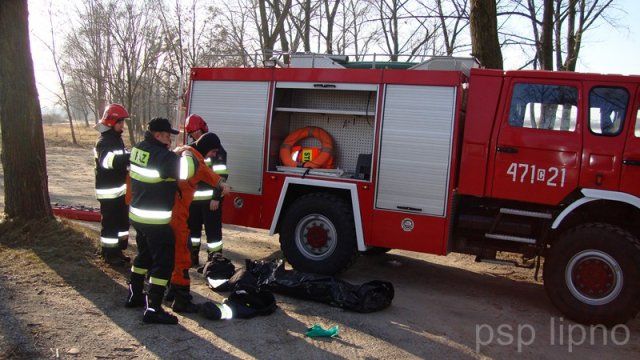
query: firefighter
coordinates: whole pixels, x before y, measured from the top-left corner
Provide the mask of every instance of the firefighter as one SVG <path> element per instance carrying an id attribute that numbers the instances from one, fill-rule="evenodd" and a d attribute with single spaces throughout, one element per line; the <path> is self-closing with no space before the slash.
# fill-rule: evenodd
<path id="1" fill-rule="evenodd" d="M 171 134 L 179 134 L 165 118 L 154 118 L 148 124 L 148 129 L 143 140 L 132 148 L 130 160 L 131 191 L 132 195 L 129 213 L 129 218 L 137 233 L 136 240 L 138 252 L 132 266 L 129 284 L 129 291 L 126 307 L 137 307 L 145 305 L 143 321 L 149 323 L 178 324 L 178 318 L 162 309 L 162 300 L 174 267 L 175 242 L 174 233 L 170 225 L 175 198 L 178 188 L 176 180 L 186 180 L 193 176 L 197 165 L 192 157 L 179 155 L 169 150 L 171 143 Z M 149 286 L 145 299 L 143 289 L 145 277 L 148 277 Z"/>
<path id="2" fill-rule="evenodd" d="M 100 204 L 101 218 L 101 232 L 100 239 L 103 257 L 108 263 L 120 265 L 129 263 L 130 258 L 124 255 L 122 251 L 127 248 L 129 231 L 128 207 L 125 201 L 127 170 L 129 163 L 129 154 L 125 147 L 121 136 L 124 128 L 124 120 L 130 116 L 127 111 L 121 104 L 109 104 L 105 110 L 100 121 L 95 128 L 101 133 L 94 148 L 95 168 L 95 180 L 96 196 Z"/>
<path id="3" fill-rule="evenodd" d="M 194 200 L 190 208 L 189 222 L 189 226 L 191 233 L 190 239 L 192 248 L 192 266 L 199 266 L 199 254 L 201 239 L 202 228 L 204 224 L 207 241 L 207 252 L 209 255 L 216 252 L 221 252 L 223 244 L 222 239 L 222 204 L 223 196 L 220 192 L 203 182 L 198 185 L 197 191 L 194 196 Z M 215 150 L 205 157 L 206 164 L 211 167 L 215 173 L 223 177 L 226 182 L 228 175 L 226 164 L 227 153 L 220 143 L 220 139 L 216 134 L 208 132 L 208 126 L 201 116 L 192 113 L 186 120 L 185 125 L 185 130 L 194 142 L 198 140 L 205 134 L 212 134 L 211 140 Z"/>
<path id="4" fill-rule="evenodd" d="M 166 297 L 166 301 L 173 301 L 172 308 L 175 312 L 180 312 L 197 313 L 200 307 L 192 302 L 192 297 L 190 293 L 190 286 L 189 269 L 191 265 L 191 254 L 189 241 L 190 231 L 188 224 L 189 210 L 198 184 L 204 182 L 221 194 L 227 194 L 229 189 L 222 178 L 211 170 L 205 163 L 205 156 L 210 156 L 216 151 L 218 142 L 215 134 L 207 133 L 200 137 L 193 147 L 185 147 L 182 156 L 192 156 L 198 164 L 194 176 L 187 180 L 177 182 L 179 189 L 173 209 L 171 223 L 176 240 L 174 269 L 171 280 L 170 289 Z"/>

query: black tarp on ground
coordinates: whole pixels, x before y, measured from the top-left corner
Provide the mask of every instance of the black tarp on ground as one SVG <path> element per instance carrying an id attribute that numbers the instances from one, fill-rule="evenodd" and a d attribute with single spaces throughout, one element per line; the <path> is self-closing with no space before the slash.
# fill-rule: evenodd
<path id="1" fill-rule="evenodd" d="M 392 302 L 394 295 L 394 288 L 390 282 L 374 280 L 360 285 L 355 285 L 331 276 L 322 275 L 299 272 L 294 270 L 285 270 L 283 260 L 261 261 L 247 260 L 245 269 L 240 269 L 229 281 L 229 288 L 252 286 L 297 298 L 320 302 L 352 311 L 364 313 L 377 311 L 387 308 Z"/>

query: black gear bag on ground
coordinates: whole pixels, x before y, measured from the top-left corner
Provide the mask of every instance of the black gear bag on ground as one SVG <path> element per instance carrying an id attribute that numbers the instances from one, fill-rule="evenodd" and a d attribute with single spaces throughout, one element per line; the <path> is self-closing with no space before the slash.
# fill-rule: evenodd
<path id="1" fill-rule="evenodd" d="M 300 272 L 293 270 L 285 270 L 283 260 L 263 261 L 246 260 L 246 270 L 237 272 L 230 281 L 230 285 L 241 284 L 245 286 L 254 280 L 261 289 L 266 289 L 281 294 L 297 298 L 320 302 L 352 311 L 363 313 L 375 312 L 386 308 L 391 305 L 394 295 L 394 288 L 390 282 L 374 280 L 360 285 L 355 285 L 331 276 L 313 274 Z"/>

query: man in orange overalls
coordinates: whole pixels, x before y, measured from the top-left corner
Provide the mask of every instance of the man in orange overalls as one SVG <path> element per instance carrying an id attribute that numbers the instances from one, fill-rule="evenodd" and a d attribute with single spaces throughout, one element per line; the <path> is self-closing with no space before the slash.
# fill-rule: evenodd
<path id="1" fill-rule="evenodd" d="M 188 225 L 189 209 L 198 183 L 202 181 L 215 188 L 219 188 L 224 196 L 229 193 L 230 187 L 224 183 L 224 180 L 205 164 L 204 159 L 216 150 L 220 140 L 216 142 L 213 134 L 204 134 L 195 144 L 182 148 L 183 156 L 192 156 L 198 163 L 194 176 L 186 180 L 178 182 L 179 191 L 177 192 L 172 213 L 171 226 L 174 232 L 175 240 L 175 253 L 174 268 L 171 279 L 169 292 L 165 300 L 173 300 L 172 309 L 179 313 L 189 313 L 198 312 L 199 307 L 192 302 L 192 297 L 190 293 L 190 286 L 189 269 L 191 265 L 191 251 L 188 241 L 191 232 Z"/>

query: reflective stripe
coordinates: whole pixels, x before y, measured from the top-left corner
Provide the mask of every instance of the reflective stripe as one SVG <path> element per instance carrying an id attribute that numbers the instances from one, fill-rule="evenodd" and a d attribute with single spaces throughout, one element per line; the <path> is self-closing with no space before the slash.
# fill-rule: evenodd
<path id="1" fill-rule="evenodd" d="M 217 251 L 222 250 L 223 245 L 223 241 L 222 240 L 220 241 L 209 243 L 207 243 L 207 248 L 208 252 L 213 252 Z"/>
<path id="2" fill-rule="evenodd" d="M 129 231 L 120 231 L 122 232 L 118 232 L 118 236 L 119 238 L 122 237 L 129 236 Z"/>
<path id="3" fill-rule="evenodd" d="M 163 286 L 167 286 L 169 280 L 156 278 L 154 277 L 150 277 L 149 279 L 149 283 L 151 284 Z"/>
<path id="4" fill-rule="evenodd" d="M 96 198 L 99 199 L 114 199 L 125 195 L 126 191 L 126 184 L 124 184 L 116 188 L 100 189 L 96 189 Z"/>
<path id="5" fill-rule="evenodd" d="M 228 279 L 212 279 L 207 277 L 207 281 L 210 286 L 214 288 L 217 288 L 225 283 L 229 282 L 228 281 Z"/>
<path id="6" fill-rule="evenodd" d="M 131 272 L 143 275 L 146 275 L 148 271 L 147 269 L 141 268 L 134 266 L 132 266 L 131 271 Z"/>
<path id="7" fill-rule="evenodd" d="M 193 200 L 207 200 L 212 199 L 212 198 L 214 194 L 214 190 L 199 190 L 194 193 L 194 197 Z"/>
<path id="8" fill-rule="evenodd" d="M 191 243 L 194 244 L 198 244 L 198 246 L 201 242 L 201 239 L 200 238 L 196 238 L 192 237 L 191 239 Z"/>
<path id="9" fill-rule="evenodd" d="M 233 312 L 231 308 L 228 305 L 224 304 L 216 304 L 220 310 L 221 312 L 221 319 L 232 319 L 233 317 Z"/>
<path id="10" fill-rule="evenodd" d="M 102 245 L 106 247 L 111 247 L 115 245 L 118 245 L 118 238 L 113 238 L 101 237 L 100 240 Z"/>
<path id="11" fill-rule="evenodd" d="M 134 164 L 130 164 L 130 176 L 134 179 L 146 183 L 158 183 L 164 181 L 161 177 L 159 172 L 154 169 L 149 169 L 138 166 Z M 166 180 L 169 181 L 169 179 Z"/>
<path id="12" fill-rule="evenodd" d="M 189 156 L 182 156 L 180 159 L 179 179 L 182 180 L 186 180 L 192 177 L 195 173 L 195 165 L 193 160 L 194 159 Z"/>
<path id="13" fill-rule="evenodd" d="M 227 170 L 227 166 L 223 164 L 219 165 L 213 165 L 212 169 L 213 169 L 214 172 L 222 171 L 226 171 Z"/>
<path id="14" fill-rule="evenodd" d="M 106 154 L 101 164 L 104 169 L 113 169 L 113 162 L 115 158 L 116 155 L 123 155 L 125 151 L 121 150 L 114 150 L 116 151 L 111 151 Z"/>
<path id="15" fill-rule="evenodd" d="M 130 206 L 129 217 L 132 220 L 140 223 L 149 224 L 166 224 L 170 223 L 172 211 L 166 211 L 148 210 L 138 209 L 134 207 Z"/>
<path id="16" fill-rule="evenodd" d="M 213 163 L 211 158 L 208 158 L 204 159 L 204 161 L 207 166 L 211 166 L 212 164 Z"/>

